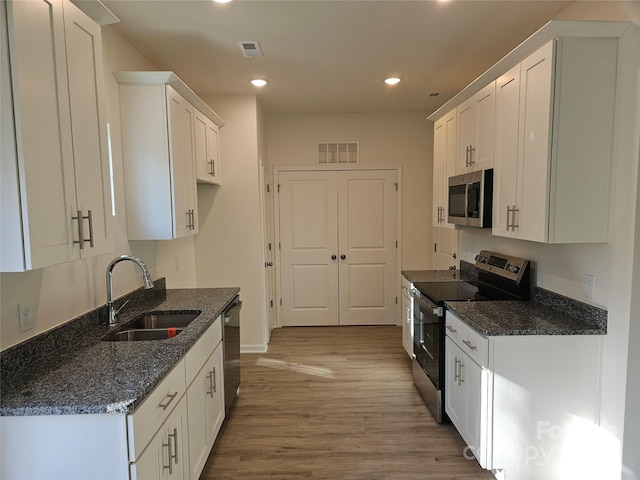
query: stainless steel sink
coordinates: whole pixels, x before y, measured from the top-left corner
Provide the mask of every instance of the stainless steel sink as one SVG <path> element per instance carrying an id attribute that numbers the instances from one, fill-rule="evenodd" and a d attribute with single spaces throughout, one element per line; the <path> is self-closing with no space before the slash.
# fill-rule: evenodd
<path id="1" fill-rule="evenodd" d="M 183 329 L 175 328 L 157 328 L 155 329 L 130 329 L 111 333 L 102 339 L 106 341 L 143 341 L 169 339 L 180 333 Z"/>
<path id="2" fill-rule="evenodd" d="M 175 328 L 183 328 L 189 325 L 201 312 L 197 310 L 189 311 L 157 311 L 145 313 L 124 324 L 122 328 L 131 329 L 142 329 Z"/>
<path id="3" fill-rule="evenodd" d="M 202 312 L 198 310 L 188 310 L 186 311 L 153 311 L 142 314 L 128 322 L 124 323 L 118 330 L 111 333 L 102 338 L 102 340 L 109 341 L 138 341 L 159 340 L 171 338 L 178 334 L 194 320 Z"/>

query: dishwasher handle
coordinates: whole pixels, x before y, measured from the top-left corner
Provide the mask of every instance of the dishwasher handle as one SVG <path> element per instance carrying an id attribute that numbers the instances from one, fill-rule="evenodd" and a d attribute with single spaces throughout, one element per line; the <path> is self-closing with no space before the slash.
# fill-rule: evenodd
<path id="1" fill-rule="evenodd" d="M 233 323 L 238 323 L 239 313 L 242 308 L 242 302 L 237 297 L 223 312 L 224 324 L 228 324 L 232 322 L 232 318 L 237 320 Z"/>

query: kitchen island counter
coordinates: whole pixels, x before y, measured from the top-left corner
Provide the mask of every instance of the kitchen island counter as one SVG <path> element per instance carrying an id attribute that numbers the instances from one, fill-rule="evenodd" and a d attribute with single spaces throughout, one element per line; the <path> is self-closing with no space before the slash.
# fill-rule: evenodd
<path id="1" fill-rule="evenodd" d="M 46 415 L 59 415 L 133 412 L 149 394 L 184 356 L 239 292 L 239 288 L 178 289 L 164 290 L 164 282 L 160 282 L 160 295 L 149 295 L 147 300 L 132 301 L 118 317 L 119 323 L 125 323 L 143 312 L 201 310 L 201 314 L 173 338 L 149 341 L 102 341 L 103 337 L 110 331 L 105 321 L 106 307 L 95 309 L 100 321 L 86 322 L 80 317 L 68 323 L 76 322 L 79 326 L 71 334 L 67 324 L 65 334 L 71 337 L 62 345 L 36 361 L 24 365 L 18 365 L 21 354 L 16 349 L 28 350 L 28 346 L 20 345 L 3 352 L 2 373 L 2 390 L 0 394 L 0 416 Z"/>

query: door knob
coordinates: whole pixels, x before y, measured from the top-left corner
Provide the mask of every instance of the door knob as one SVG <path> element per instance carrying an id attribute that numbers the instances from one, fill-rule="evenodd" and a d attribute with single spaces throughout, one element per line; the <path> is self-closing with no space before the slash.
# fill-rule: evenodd
<path id="1" fill-rule="evenodd" d="M 331 255 L 331 259 L 334 260 L 336 260 L 337 256 L 335 255 Z"/>
<path id="2" fill-rule="evenodd" d="M 346 258 L 346 255 L 343 254 L 339 257 L 343 260 L 347 259 Z"/>

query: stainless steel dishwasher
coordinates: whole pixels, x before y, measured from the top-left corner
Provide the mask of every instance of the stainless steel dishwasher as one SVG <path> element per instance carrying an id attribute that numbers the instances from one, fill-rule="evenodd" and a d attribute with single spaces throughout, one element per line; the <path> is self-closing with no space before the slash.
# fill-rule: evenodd
<path id="1" fill-rule="evenodd" d="M 223 327 L 224 368 L 225 408 L 225 413 L 228 413 L 239 391 L 241 377 L 240 354 L 240 311 L 242 307 L 242 303 L 237 295 L 225 309 L 223 313 L 224 329 Z"/>

